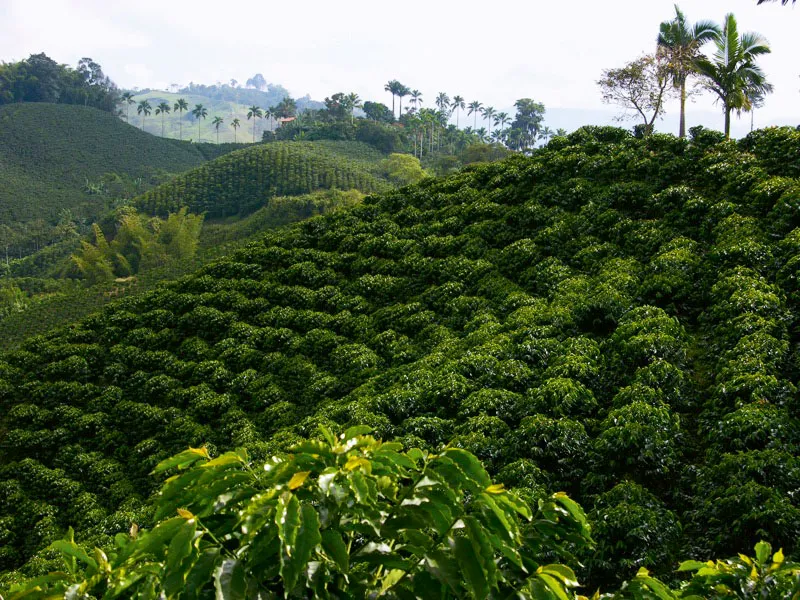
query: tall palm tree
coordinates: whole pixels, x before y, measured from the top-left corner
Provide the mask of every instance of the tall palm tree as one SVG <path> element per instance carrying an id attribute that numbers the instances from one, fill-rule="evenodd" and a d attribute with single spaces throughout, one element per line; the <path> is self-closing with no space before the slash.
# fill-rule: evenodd
<path id="1" fill-rule="evenodd" d="M 756 63 L 757 57 L 771 52 L 768 42 L 759 34 L 750 32 L 739 35 L 737 22 L 734 15 L 729 13 L 725 18 L 722 31 L 718 32 L 712 39 L 716 47 L 716 51 L 711 59 L 704 57 L 695 60 L 697 70 L 705 79 L 704 86 L 715 94 L 721 102 L 725 117 L 725 137 L 730 137 L 730 115 L 732 110 L 750 110 L 754 99 L 772 91 L 772 86 L 767 82 L 765 74 Z"/>
<path id="2" fill-rule="evenodd" d="M 148 101 L 149 100 L 144 99 L 138 103 L 137 108 L 137 113 L 142 116 L 142 120 L 141 127 L 142 131 L 144 131 L 144 125 L 145 117 L 151 115 L 151 106 Z"/>
<path id="3" fill-rule="evenodd" d="M 539 134 L 539 139 L 543 140 L 546 143 L 554 134 L 552 130 L 548 126 L 544 126 L 546 127 L 543 127 Z"/>
<path id="4" fill-rule="evenodd" d="M 419 90 L 415 89 L 410 92 L 411 99 L 408 103 L 413 104 L 415 109 L 419 109 L 422 103 L 422 94 Z"/>
<path id="5" fill-rule="evenodd" d="M 249 121 L 253 117 L 253 143 L 255 143 L 256 119 L 258 118 L 262 118 L 263 114 L 262 109 L 254 104 L 253 106 L 249 107 L 246 117 Z"/>
<path id="6" fill-rule="evenodd" d="M 459 111 L 466 108 L 465 99 L 459 95 L 455 95 L 450 108 L 456 112 L 457 120 L 456 127 L 459 128 Z"/>
<path id="7" fill-rule="evenodd" d="M 493 120 L 496 114 L 497 114 L 494 108 L 490 106 L 487 106 L 481 111 L 484 118 L 488 123 L 489 126 L 488 131 L 491 135 L 491 129 Z"/>
<path id="8" fill-rule="evenodd" d="M 684 139 L 686 131 L 685 120 L 686 86 L 687 78 L 695 72 L 695 62 L 699 55 L 700 47 L 720 33 L 719 26 L 711 21 L 699 21 L 693 25 L 689 24 L 680 9 L 675 5 L 675 18 L 670 21 L 662 22 L 657 40 L 658 48 L 665 53 L 668 61 L 670 74 L 674 87 L 680 90 L 680 114 L 679 137 Z"/>
<path id="9" fill-rule="evenodd" d="M 500 125 L 501 129 L 504 129 L 506 125 L 510 123 L 511 119 L 507 112 L 500 112 L 495 116 L 494 121 L 494 125 L 496 126 Z"/>
<path id="10" fill-rule="evenodd" d="M 188 110 L 188 104 L 186 100 L 180 97 L 175 103 L 172 110 L 179 112 L 179 122 L 180 140 L 182 140 L 182 112 Z"/>
<path id="11" fill-rule="evenodd" d="M 219 129 L 220 125 L 222 125 L 224 121 L 222 117 L 218 116 L 215 116 L 212 120 L 212 125 L 215 127 L 217 136 L 217 142 L 219 145 Z"/>
<path id="12" fill-rule="evenodd" d="M 121 96 L 121 100 L 126 106 L 126 122 L 129 122 L 129 109 L 130 105 L 135 104 L 134 95 L 130 92 L 124 92 Z"/>
<path id="13" fill-rule="evenodd" d="M 195 108 L 192 111 L 193 117 L 194 115 L 198 122 L 198 143 L 200 143 L 201 139 L 200 129 L 201 119 L 205 119 L 208 113 L 207 109 L 201 104 L 196 104 Z"/>
<path id="14" fill-rule="evenodd" d="M 395 109 L 395 100 L 396 92 L 401 85 L 398 80 L 391 80 L 384 85 L 384 91 L 389 91 L 392 95 L 392 113 L 394 119 Z"/>
<path id="15" fill-rule="evenodd" d="M 395 92 L 398 97 L 399 101 L 399 112 L 398 114 L 402 115 L 402 98 L 410 94 L 411 92 L 410 88 L 398 82 L 398 86 Z"/>
<path id="16" fill-rule="evenodd" d="M 230 125 L 234 128 L 234 141 L 236 144 L 237 140 L 237 130 L 240 126 L 240 122 L 239 118 L 234 118 L 231 123 Z"/>
<path id="17" fill-rule="evenodd" d="M 469 107 L 468 115 L 475 113 L 473 130 L 477 130 L 477 117 L 483 107 L 482 103 L 476 100 L 472 102 L 468 105 Z"/>
<path id="18" fill-rule="evenodd" d="M 168 103 L 163 101 L 156 107 L 155 114 L 157 115 L 161 114 L 162 118 L 162 137 L 166 136 L 165 135 L 164 130 L 164 118 L 166 113 L 167 115 L 170 111 L 170 107 Z"/>
<path id="19" fill-rule="evenodd" d="M 351 112 L 351 124 L 355 123 L 354 122 L 354 112 L 356 108 L 362 108 L 363 104 L 361 99 L 357 93 L 352 92 L 346 96 L 347 103 L 349 108 Z"/>

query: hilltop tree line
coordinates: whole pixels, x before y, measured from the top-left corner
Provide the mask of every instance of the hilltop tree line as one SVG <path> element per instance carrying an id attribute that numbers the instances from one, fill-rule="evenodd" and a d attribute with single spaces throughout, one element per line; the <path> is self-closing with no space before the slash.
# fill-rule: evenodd
<path id="1" fill-rule="evenodd" d="M 620 118 L 638 118 L 643 122 L 636 127 L 644 134 L 652 133 L 655 121 L 663 114 L 665 102 L 674 95 L 680 102 L 679 138 L 686 135 L 686 98 L 700 89 L 711 92 L 721 107 L 724 117 L 724 134 L 730 136 L 731 113 L 750 112 L 763 105 L 765 97 L 774 90 L 757 62 L 759 57 L 772 52 L 768 43 L 759 33 L 740 33 L 736 17 L 731 13 L 726 15 L 721 26 L 711 21 L 701 21 L 691 24 L 677 5 L 674 19 L 660 23 L 655 53 L 642 56 L 620 68 L 606 69 L 598 83 L 602 91 L 604 102 L 621 105 L 627 111 Z M 708 43 L 713 44 L 713 53 L 705 56 L 700 49 Z M 693 79 L 695 84 L 695 90 L 688 88 Z"/>
<path id="2" fill-rule="evenodd" d="M 59 64 L 43 53 L 31 55 L 28 59 L 13 63 L 0 63 L 0 104 L 20 102 L 42 102 L 85 105 L 109 112 L 115 112 L 120 99 L 120 93 L 113 81 L 103 73 L 101 66 L 90 58 L 82 58 L 74 69 L 64 64 Z"/>

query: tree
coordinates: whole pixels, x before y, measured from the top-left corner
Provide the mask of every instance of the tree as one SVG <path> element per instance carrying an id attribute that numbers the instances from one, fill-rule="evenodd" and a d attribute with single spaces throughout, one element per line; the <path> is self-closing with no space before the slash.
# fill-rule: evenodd
<path id="1" fill-rule="evenodd" d="M 216 593 L 218 598 L 379 598 L 558 598 L 567 600 L 579 584 L 570 566 L 552 562 L 591 545 L 590 529 L 581 507 L 561 492 L 538 501 L 535 511 L 518 495 L 493 482 L 478 458 L 463 449 L 449 447 L 436 454 L 413 449 L 404 452 L 401 443 L 383 443 L 364 433 L 369 427 L 353 427 L 338 437 L 321 427 L 325 439 L 302 441 L 289 454 L 257 464 L 241 449 L 212 459 L 205 448 L 191 448 L 156 465 L 153 474 L 175 472 L 156 497 L 155 528 L 116 536 L 117 549 L 91 551 L 75 543 L 73 530 L 50 546 L 64 561 L 65 569 L 13 586 L 10 597 L 132 597 L 197 598 Z"/>
<path id="2" fill-rule="evenodd" d="M 245 86 L 249 88 L 254 88 L 258 90 L 262 90 L 266 87 L 267 83 L 262 74 L 258 73 L 251 78 L 247 79 Z"/>
<path id="3" fill-rule="evenodd" d="M 137 113 L 142 116 L 142 121 L 141 128 L 144 132 L 144 125 L 145 117 L 151 115 L 151 106 L 146 99 L 139 102 L 137 106 Z"/>
<path id="4" fill-rule="evenodd" d="M 493 122 L 493 120 L 496 114 L 496 110 L 490 106 L 486 106 L 482 111 L 482 115 L 487 122 L 489 127 L 488 128 L 489 134 L 491 134 L 491 129 Z"/>
<path id="5" fill-rule="evenodd" d="M 186 100 L 180 97 L 175 103 L 173 107 L 174 111 L 179 112 L 179 132 L 180 140 L 182 140 L 182 112 L 188 109 L 188 104 Z"/>
<path id="6" fill-rule="evenodd" d="M 538 138 L 545 111 L 545 107 L 542 103 L 538 103 L 529 98 L 521 98 L 514 103 L 517 110 L 515 118 L 511 125 L 511 130 L 509 133 L 509 146 L 523 152 L 534 145 L 535 142 Z"/>
<path id="7" fill-rule="evenodd" d="M 455 95 L 452 102 L 451 109 L 456 112 L 457 119 L 456 128 L 459 128 L 459 111 L 466 108 L 465 99 L 459 95 Z"/>
<path id="8" fill-rule="evenodd" d="M 429 175 L 421 167 L 419 159 L 405 154 L 393 153 L 381 163 L 381 170 L 384 172 L 388 179 L 397 185 L 402 186 L 417 183 Z"/>
<path id="9" fill-rule="evenodd" d="M 272 109 L 272 114 L 277 118 L 281 118 L 286 119 L 297 115 L 297 105 L 295 100 L 288 96 L 286 96 L 276 105 Z"/>
<path id="10" fill-rule="evenodd" d="M 546 126 L 541 129 L 541 130 L 539 134 L 539 139 L 543 140 L 545 143 L 554 135 L 552 130 L 547 126 Z"/>
<path id="11" fill-rule="evenodd" d="M 495 117 L 494 121 L 494 125 L 498 126 L 502 129 L 511 122 L 510 116 L 505 112 L 499 112 Z"/>
<path id="12" fill-rule="evenodd" d="M 163 100 L 157 107 L 155 111 L 155 115 L 161 114 L 162 118 L 162 138 L 165 135 L 164 130 L 164 116 L 170 112 L 170 107 L 168 103 Z"/>
<path id="13" fill-rule="evenodd" d="M 396 91 L 401 84 L 396 80 L 391 80 L 384 85 L 384 91 L 390 92 L 392 96 L 392 113 L 393 119 L 395 114 L 395 101 Z"/>
<path id="14" fill-rule="evenodd" d="M 121 96 L 121 100 L 126 106 L 126 122 L 129 122 L 129 109 L 130 105 L 135 104 L 134 94 L 130 92 L 124 92 Z"/>
<path id="15" fill-rule="evenodd" d="M 687 78 L 695 72 L 695 62 L 699 55 L 700 47 L 719 33 L 718 25 L 710 21 L 700 21 L 692 25 L 688 23 L 685 16 L 676 4 L 675 9 L 676 15 L 673 20 L 662 22 L 657 40 L 658 45 L 666 55 L 668 63 L 668 71 L 674 87 L 680 90 L 680 114 L 679 137 L 684 139 L 686 132 L 685 119 L 686 89 Z"/>
<path id="16" fill-rule="evenodd" d="M 222 117 L 218 116 L 215 116 L 212 120 L 212 124 L 215 128 L 217 136 L 217 142 L 219 145 L 219 129 L 220 125 L 222 125 L 224 121 Z"/>
<path id="17" fill-rule="evenodd" d="M 419 90 L 415 89 L 410 92 L 411 99 L 410 99 L 409 103 L 413 105 L 415 109 L 419 109 L 422 103 L 422 94 Z"/>
<path id="18" fill-rule="evenodd" d="M 754 100 L 772 91 L 772 86 L 767 82 L 765 74 L 756 63 L 757 57 L 771 52 L 768 42 L 757 33 L 747 32 L 739 36 L 737 22 L 733 13 L 728 13 L 725 18 L 722 31 L 718 31 L 712 38 L 717 50 L 711 59 L 703 57 L 696 61 L 697 70 L 704 78 L 703 85 L 715 94 L 721 103 L 725 117 L 725 131 L 726 138 L 730 136 L 730 115 L 732 110 L 745 111 L 752 109 Z"/>
<path id="19" fill-rule="evenodd" d="M 385 123 L 393 123 L 393 115 L 390 109 L 385 104 L 367 101 L 363 105 L 363 109 L 367 117 L 372 120 Z"/>
<path id="20" fill-rule="evenodd" d="M 354 113 L 355 109 L 359 108 L 363 108 L 363 104 L 361 99 L 357 93 L 352 92 L 346 97 L 350 112 L 351 120 L 351 124 L 355 123 L 354 122 Z"/>
<path id="21" fill-rule="evenodd" d="M 602 78 L 596 82 L 601 88 L 604 103 L 619 105 L 626 110 L 617 118 L 621 120 L 631 117 L 627 110 L 633 111 L 633 118 L 641 117 L 645 132 L 652 132 L 654 121 L 664 113 L 664 104 L 669 94 L 670 82 L 669 65 L 663 53 L 660 52 L 654 55 L 645 55 L 620 68 L 604 70 Z"/>
<path id="22" fill-rule="evenodd" d="M 256 105 L 249 107 L 246 117 L 249 121 L 253 117 L 253 143 L 255 143 L 256 121 L 257 118 L 262 118 L 263 114 L 262 109 Z"/>
<path id="23" fill-rule="evenodd" d="M 398 108 L 398 119 L 402 112 L 402 98 L 410 94 L 411 92 L 410 88 L 398 82 L 398 85 L 395 91 L 399 101 Z"/>
<path id="24" fill-rule="evenodd" d="M 205 119 L 208 113 L 207 109 L 201 104 L 196 104 L 195 108 L 192 111 L 192 115 L 197 119 L 198 123 L 198 144 L 201 140 L 200 129 L 201 119 Z"/>
<path id="25" fill-rule="evenodd" d="M 475 114 L 474 120 L 474 124 L 473 129 L 477 129 L 477 117 L 481 110 L 483 106 L 481 102 L 477 101 L 473 101 L 468 105 L 469 109 L 468 114 L 469 115 Z"/>
<path id="26" fill-rule="evenodd" d="M 232 122 L 231 121 L 231 125 L 234 129 L 234 141 L 236 144 L 237 140 L 237 130 L 240 126 L 240 121 L 238 118 L 234 118 Z"/>

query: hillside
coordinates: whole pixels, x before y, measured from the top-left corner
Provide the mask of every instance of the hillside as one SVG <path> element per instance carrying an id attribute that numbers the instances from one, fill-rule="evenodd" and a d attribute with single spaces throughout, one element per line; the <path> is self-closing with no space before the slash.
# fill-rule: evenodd
<path id="1" fill-rule="evenodd" d="M 321 189 L 357 189 L 367 193 L 385 189 L 388 185 L 373 174 L 380 154 L 368 146 L 354 142 L 331 142 L 322 144 L 314 142 L 276 142 L 258 145 L 228 154 L 181 175 L 133 200 L 138 209 L 151 214 L 163 214 L 176 211 L 182 206 L 188 206 L 191 212 L 204 213 L 211 219 L 248 214 L 263 206 L 270 197 L 306 194 Z"/>
<path id="2" fill-rule="evenodd" d="M 91 194 L 86 184 L 98 184 L 105 174 L 112 173 L 134 179 L 151 180 L 159 173 L 178 173 L 199 165 L 205 161 L 204 156 L 192 146 L 159 139 L 127 125 L 109 113 L 81 106 L 32 103 L 0 105 L 0 181 L 0 223 L 24 222 L 40 218 L 54 222 L 61 209 L 68 208 L 79 218 L 97 214 L 107 200 L 100 194 Z"/>
<path id="3" fill-rule="evenodd" d="M 658 134 L 641 141 L 616 128 L 586 128 L 554 141 L 535 155 L 472 168 L 456 175 L 369 197 L 357 207 L 270 232 L 263 239 L 162 288 L 120 302 L 72 327 L 31 340 L 0 362 L 0 570 L 17 568 L 72 524 L 80 537 L 94 544 L 153 520 L 145 501 L 159 481 L 148 474 L 159 461 L 190 446 L 207 445 L 212 453 L 245 445 L 257 460 L 286 449 L 302 436 L 314 435 L 318 423 L 371 425 L 379 437 L 433 450 L 448 442 L 476 453 L 496 479 L 534 499 L 564 489 L 588 511 L 597 547 L 581 558 L 589 589 L 632 576 L 643 566 L 671 579 L 677 560 L 747 552 L 760 537 L 798 558 L 800 469 L 798 288 L 800 131 L 758 131 L 738 144 L 701 130 L 690 142 Z M 232 154 L 222 161 L 272 156 L 270 146 Z M 42 553 L 26 569 L 33 574 L 50 566 Z"/>

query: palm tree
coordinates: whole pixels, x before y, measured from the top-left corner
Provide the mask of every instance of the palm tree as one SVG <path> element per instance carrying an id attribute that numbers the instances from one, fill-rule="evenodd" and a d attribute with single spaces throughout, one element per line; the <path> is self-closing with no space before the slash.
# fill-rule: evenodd
<path id="1" fill-rule="evenodd" d="M 568 133 L 566 129 L 562 128 L 557 128 L 555 132 L 555 136 L 560 137 L 564 137 L 568 135 Z"/>
<path id="2" fill-rule="evenodd" d="M 392 95 L 392 113 L 394 119 L 395 109 L 395 98 L 397 90 L 403 85 L 399 81 L 395 80 L 391 80 L 384 85 L 384 90 L 390 92 Z"/>
<path id="3" fill-rule="evenodd" d="M 197 119 L 198 123 L 198 143 L 200 143 L 201 139 L 200 129 L 201 119 L 205 119 L 208 113 L 207 109 L 201 104 L 196 104 L 195 108 L 192 111 L 192 115 Z"/>
<path id="4" fill-rule="evenodd" d="M 398 86 L 395 92 L 399 99 L 399 114 L 402 114 L 402 98 L 410 94 L 411 92 L 410 88 L 398 82 Z"/>
<path id="5" fill-rule="evenodd" d="M 222 125 L 224 121 L 222 117 L 216 116 L 212 119 L 212 125 L 215 127 L 217 136 L 217 142 L 219 145 L 219 129 L 220 125 Z"/>
<path id="6" fill-rule="evenodd" d="M 412 90 L 410 94 L 411 98 L 409 102 L 414 105 L 414 108 L 417 109 L 421 106 L 422 102 L 422 94 L 419 90 L 415 89 L 416 90 Z"/>
<path id="7" fill-rule="evenodd" d="M 179 112 L 179 122 L 180 140 L 182 140 L 182 112 L 188 109 L 188 104 L 186 100 L 181 98 L 174 103 L 173 110 Z"/>
<path id="8" fill-rule="evenodd" d="M 352 92 L 346 96 L 346 99 L 351 112 L 351 124 L 355 123 L 354 122 L 354 112 L 356 108 L 362 108 L 363 104 L 361 99 L 357 93 Z"/>
<path id="9" fill-rule="evenodd" d="M 262 118 L 263 114 L 262 110 L 259 106 L 254 105 L 248 108 L 247 119 L 249 120 L 253 117 L 253 143 L 255 142 L 256 120 L 258 118 Z"/>
<path id="10" fill-rule="evenodd" d="M 544 127 L 543 127 L 539 134 L 539 139 L 543 140 L 546 143 L 554 134 L 552 130 L 547 126 L 546 126 Z"/>
<path id="11" fill-rule="evenodd" d="M 666 54 L 668 61 L 670 74 L 674 87 L 680 89 L 680 114 L 679 137 L 684 138 L 686 133 L 685 118 L 686 88 L 687 78 L 695 72 L 695 62 L 699 55 L 699 48 L 720 33 L 719 26 L 711 21 L 699 21 L 693 25 L 689 24 L 680 9 L 675 5 L 676 14 L 674 20 L 662 22 L 657 40 L 658 48 Z"/>
<path id="12" fill-rule="evenodd" d="M 170 111 L 170 107 L 168 103 L 163 100 L 158 106 L 155 111 L 155 115 L 162 114 L 162 137 L 166 136 L 164 135 L 164 118 L 166 113 L 167 115 Z"/>
<path id="13" fill-rule="evenodd" d="M 468 105 L 469 107 L 468 115 L 475 114 L 475 120 L 473 130 L 477 130 L 477 117 L 481 110 L 483 106 L 481 102 L 477 101 L 473 101 Z"/>
<path id="14" fill-rule="evenodd" d="M 473 132 L 478 138 L 480 142 L 485 142 L 487 138 L 487 132 L 485 128 L 481 127 Z"/>
<path id="15" fill-rule="evenodd" d="M 511 122 L 510 116 L 505 112 L 500 112 L 495 116 L 494 123 L 495 127 L 499 125 L 502 130 L 505 126 Z"/>
<path id="16" fill-rule="evenodd" d="M 489 106 L 482 109 L 482 115 L 488 123 L 489 127 L 489 134 L 491 134 L 491 129 L 493 118 L 497 114 L 494 108 Z"/>
<path id="17" fill-rule="evenodd" d="M 124 92 L 121 96 L 121 101 L 126 104 L 126 122 L 129 122 L 129 109 L 130 105 L 135 104 L 134 95 L 130 92 Z"/>
<path id="18" fill-rule="evenodd" d="M 455 95 L 452 102 L 451 109 L 456 112 L 457 120 L 456 127 L 459 128 L 459 110 L 462 110 L 466 108 L 465 102 L 464 98 L 459 95 Z"/>
<path id="19" fill-rule="evenodd" d="M 143 132 L 144 126 L 145 117 L 150 115 L 151 111 L 151 106 L 148 101 L 149 100 L 144 99 L 138 103 L 137 108 L 137 113 L 142 116 L 142 121 L 141 128 Z"/>
<path id="20" fill-rule="evenodd" d="M 725 137 L 730 137 L 730 115 L 732 110 L 750 110 L 754 99 L 772 91 L 772 86 L 767 82 L 765 74 L 755 62 L 758 56 L 771 52 L 768 42 L 757 33 L 744 33 L 739 37 L 737 23 L 734 15 L 729 13 L 725 18 L 722 31 L 718 32 L 712 39 L 716 47 L 716 51 L 711 59 L 704 57 L 695 60 L 697 71 L 705 78 L 704 86 L 715 94 L 722 103 L 725 119 Z"/>
<path id="21" fill-rule="evenodd" d="M 234 118 L 230 125 L 234 128 L 234 141 L 236 144 L 237 140 L 237 130 L 239 126 L 240 128 L 240 121 L 238 118 Z"/>

